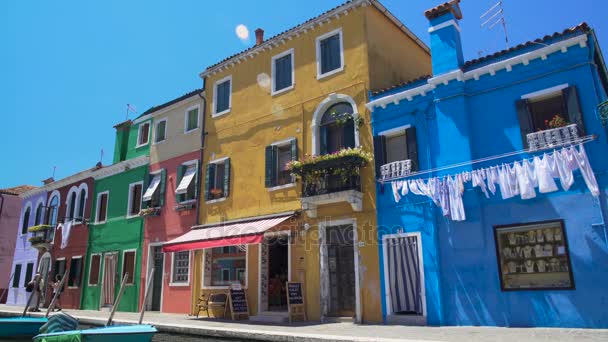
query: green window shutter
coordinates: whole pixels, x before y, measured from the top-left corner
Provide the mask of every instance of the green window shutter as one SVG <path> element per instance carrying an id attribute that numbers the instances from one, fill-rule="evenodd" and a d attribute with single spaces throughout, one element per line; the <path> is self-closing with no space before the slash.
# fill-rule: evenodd
<path id="1" fill-rule="evenodd" d="M 162 169 L 161 172 L 161 178 L 159 186 L 161 188 L 157 191 L 160 191 L 160 207 L 163 207 L 164 205 L 165 200 L 166 182 L 166 169 Z"/>
<path id="2" fill-rule="evenodd" d="M 354 148 L 355 146 L 355 131 L 354 120 L 352 119 L 348 119 L 346 123 L 343 126 L 343 135 L 344 139 L 342 148 Z"/>
<path id="3" fill-rule="evenodd" d="M 179 185 L 184 174 L 186 169 L 186 166 L 184 165 L 179 165 L 177 171 L 177 177 L 176 186 Z M 184 200 L 184 194 L 177 194 L 176 197 L 177 202 L 183 202 Z"/>
<path id="4" fill-rule="evenodd" d="M 327 126 L 321 126 L 319 132 L 320 132 L 319 136 L 320 148 L 320 155 L 324 155 L 327 154 Z"/>
<path id="5" fill-rule="evenodd" d="M 142 188 L 142 196 L 147 190 L 151 182 L 151 178 L 153 178 L 153 175 L 150 175 L 148 172 L 145 177 L 144 175 L 144 180 Z M 142 201 L 141 205 L 141 209 L 144 209 L 149 207 L 151 202 L 152 201 Z"/>
<path id="6" fill-rule="evenodd" d="M 581 136 L 585 136 L 585 130 L 582 112 L 580 106 L 576 86 L 569 86 L 562 91 L 566 106 L 567 110 L 568 117 L 568 121 L 571 123 L 577 124 L 577 128 Z"/>
<path id="7" fill-rule="evenodd" d="M 265 150 L 265 186 L 268 188 L 273 186 L 275 182 L 274 183 L 273 171 L 274 167 L 273 148 L 275 146 L 267 146 Z"/>
<path id="8" fill-rule="evenodd" d="M 209 195 L 209 191 L 211 188 L 211 182 L 214 178 L 215 176 L 215 164 L 208 164 L 206 168 L 205 179 L 205 190 L 204 197 L 205 201 L 210 199 Z"/>
<path id="9" fill-rule="evenodd" d="M 532 117 L 530 113 L 527 99 L 524 99 L 516 101 L 516 106 L 517 114 L 520 126 L 520 130 L 522 138 L 523 147 L 528 149 L 527 134 L 534 132 L 534 126 L 532 121 Z"/>
<path id="10" fill-rule="evenodd" d="M 413 126 L 406 129 L 405 132 L 406 132 L 407 154 L 408 159 L 411 160 L 411 171 L 418 171 L 419 169 L 418 151 L 417 142 L 416 128 Z"/>
<path id="11" fill-rule="evenodd" d="M 376 178 L 380 178 L 381 174 L 381 166 L 386 163 L 386 137 L 382 135 L 372 137 L 373 138 L 374 152 L 375 166 Z"/>
<path id="12" fill-rule="evenodd" d="M 230 184 L 230 160 L 229 158 L 224 161 L 224 197 L 228 197 L 229 196 Z"/>

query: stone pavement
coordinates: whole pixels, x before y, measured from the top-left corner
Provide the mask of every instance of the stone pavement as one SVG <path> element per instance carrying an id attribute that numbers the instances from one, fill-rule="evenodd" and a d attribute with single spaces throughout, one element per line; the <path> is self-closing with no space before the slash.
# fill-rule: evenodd
<path id="1" fill-rule="evenodd" d="M 198 319 L 184 315 L 147 312 L 143 322 L 155 325 L 161 332 L 235 339 L 247 341 L 253 340 L 272 341 L 367 341 L 392 342 L 399 341 L 410 342 L 419 341 L 423 342 L 436 341 L 495 341 L 499 342 L 540 341 L 558 342 L 567 341 L 604 342 L 608 341 L 608 330 L 540 328 L 506 328 L 484 327 L 412 327 L 389 325 L 358 325 L 350 323 L 325 323 L 311 322 L 288 325 L 273 325 L 202 318 Z M 64 310 L 68 313 L 80 319 L 82 324 L 103 325 L 109 316 L 108 312 L 77 310 Z M 133 324 L 137 322 L 139 313 L 117 312 L 114 319 L 115 323 Z M 0 305 L 0 316 L 13 316 L 22 313 L 22 307 Z"/>

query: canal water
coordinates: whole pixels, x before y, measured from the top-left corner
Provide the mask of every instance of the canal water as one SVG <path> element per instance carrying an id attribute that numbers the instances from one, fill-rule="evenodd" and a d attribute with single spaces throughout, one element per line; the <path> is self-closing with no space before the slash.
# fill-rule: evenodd
<path id="1" fill-rule="evenodd" d="M 152 340 L 154 342 L 172 342 L 176 341 L 183 342 L 237 342 L 244 342 L 246 341 L 231 339 L 220 339 L 212 337 L 208 337 L 187 335 L 175 334 L 157 333 Z M 31 342 L 33 339 L 6 339 L 0 338 L 0 342 L 9 342 L 7 341 L 16 342 Z"/>

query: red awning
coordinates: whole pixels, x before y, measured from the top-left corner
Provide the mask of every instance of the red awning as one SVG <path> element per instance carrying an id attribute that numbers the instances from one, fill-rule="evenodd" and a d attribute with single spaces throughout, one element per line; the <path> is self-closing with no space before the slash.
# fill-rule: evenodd
<path id="1" fill-rule="evenodd" d="M 204 228 L 194 229 L 187 233 L 177 238 L 167 242 L 163 246 L 163 252 L 175 252 L 236 245 L 249 244 L 255 244 L 259 243 L 263 240 L 264 234 L 267 230 L 278 225 L 291 217 L 291 215 L 278 217 L 241 222 L 230 224 L 226 224 Z"/>

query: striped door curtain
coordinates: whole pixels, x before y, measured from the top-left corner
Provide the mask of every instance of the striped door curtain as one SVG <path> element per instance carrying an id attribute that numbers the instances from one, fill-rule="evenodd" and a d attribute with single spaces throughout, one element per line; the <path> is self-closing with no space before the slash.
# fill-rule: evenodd
<path id="1" fill-rule="evenodd" d="M 103 294 L 103 306 L 112 306 L 113 304 L 115 292 L 115 284 L 117 261 L 117 254 L 106 254 L 104 257 L 104 265 Z"/>
<path id="2" fill-rule="evenodd" d="M 417 237 L 412 236 L 410 237 L 404 237 L 387 239 L 387 256 L 389 279 L 390 283 L 389 286 L 391 305 L 393 313 L 398 314 L 413 314 L 422 315 L 422 304 L 420 279 Z"/>

